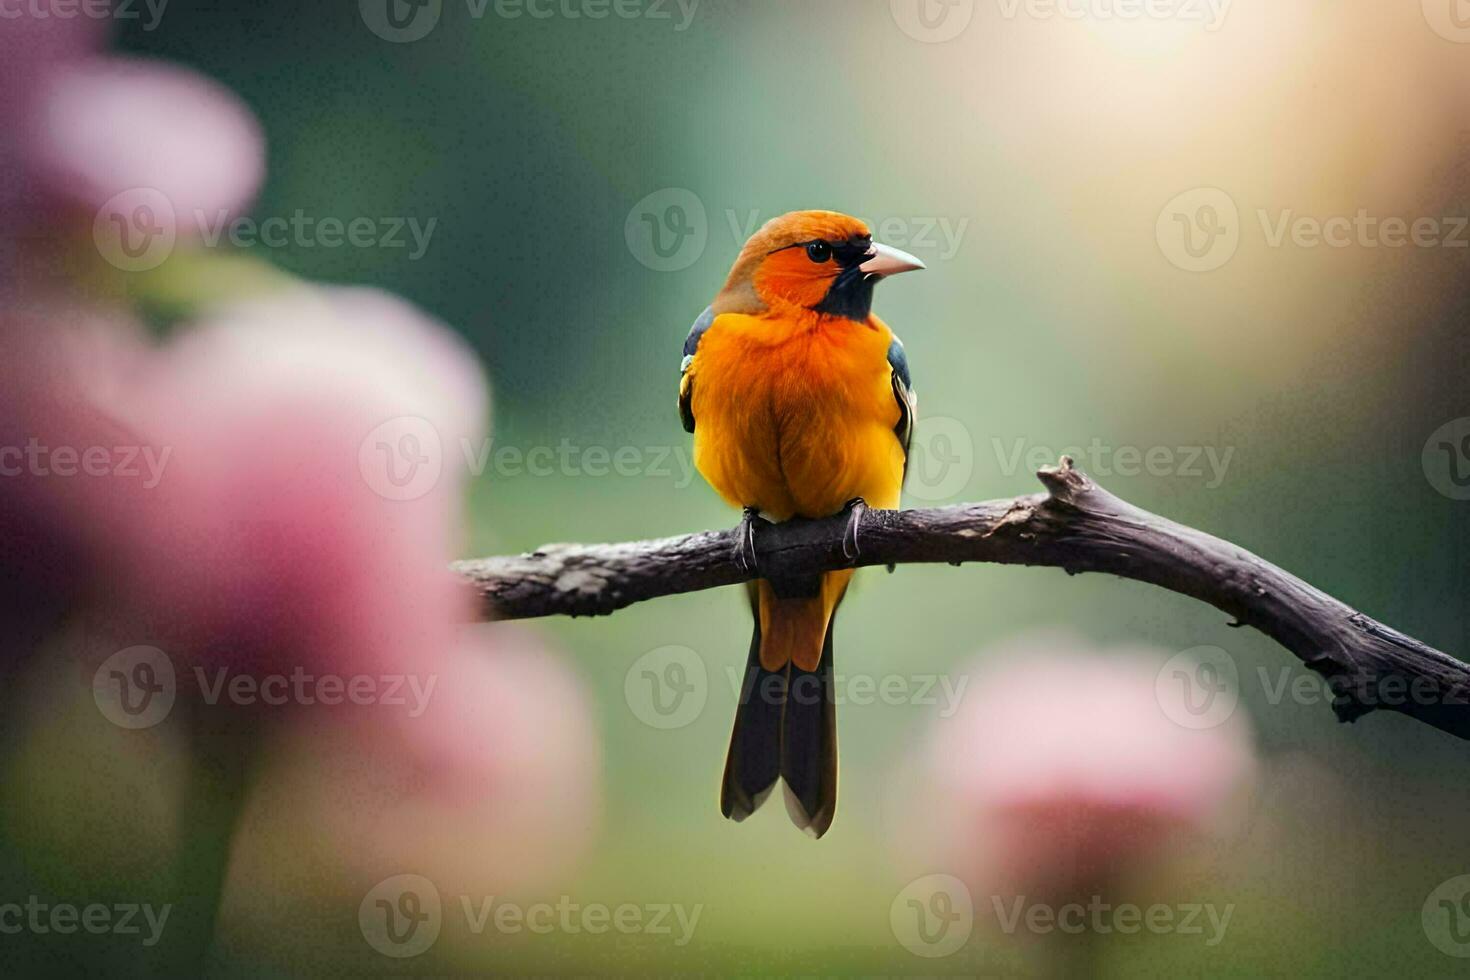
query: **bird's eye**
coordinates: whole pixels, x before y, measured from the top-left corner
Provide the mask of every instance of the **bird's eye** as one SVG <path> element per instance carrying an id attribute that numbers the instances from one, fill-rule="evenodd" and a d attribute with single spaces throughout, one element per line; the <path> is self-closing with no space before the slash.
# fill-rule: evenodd
<path id="1" fill-rule="evenodd" d="M 806 252 L 810 260 L 816 263 L 825 263 L 832 257 L 832 249 L 829 243 L 822 241 L 815 241 L 806 245 Z"/>

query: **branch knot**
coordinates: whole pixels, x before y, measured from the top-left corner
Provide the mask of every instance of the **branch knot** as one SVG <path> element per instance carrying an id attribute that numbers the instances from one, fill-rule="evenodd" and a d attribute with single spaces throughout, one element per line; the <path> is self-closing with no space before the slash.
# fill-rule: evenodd
<path id="1" fill-rule="evenodd" d="M 1052 499 L 1065 504 L 1077 506 L 1079 498 L 1090 492 L 1095 487 L 1081 471 L 1075 468 L 1074 461 L 1071 456 L 1062 456 L 1057 466 L 1042 467 L 1036 474 Z"/>

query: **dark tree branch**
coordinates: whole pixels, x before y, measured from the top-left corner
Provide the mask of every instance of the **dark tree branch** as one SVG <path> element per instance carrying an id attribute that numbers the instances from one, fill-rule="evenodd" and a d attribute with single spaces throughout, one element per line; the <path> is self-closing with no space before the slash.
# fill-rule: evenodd
<path id="1" fill-rule="evenodd" d="M 1065 459 L 1038 473 L 1047 493 L 933 509 L 867 512 L 861 519 L 861 565 L 982 562 L 1063 568 L 1069 573 L 1104 572 L 1152 584 L 1204 601 L 1279 642 L 1329 682 L 1338 719 L 1350 722 L 1374 710 L 1395 710 L 1462 738 L 1470 738 L 1470 666 L 1374 620 L 1240 547 L 1136 508 L 1100 488 Z M 603 615 L 645 599 L 736 584 L 748 580 L 735 559 L 736 534 L 729 529 L 649 541 L 604 545 L 551 544 L 526 555 L 461 561 L 454 567 L 479 590 L 486 618 L 511 619 L 558 615 Z M 760 527 L 755 545 L 763 574 L 779 578 L 853 566 L 842 550 L 846 516 Z"/>

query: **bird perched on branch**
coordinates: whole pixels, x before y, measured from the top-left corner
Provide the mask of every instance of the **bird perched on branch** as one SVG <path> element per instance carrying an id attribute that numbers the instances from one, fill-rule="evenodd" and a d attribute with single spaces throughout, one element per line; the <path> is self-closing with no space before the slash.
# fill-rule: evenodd
<path id="1" fill-rule="evenodd" d="M 701 474 L 727 502 L 743 509 L 738 559 L 752 574 L 760 575 L 754 541 L 760 523 L 849 513 L 844 549 L 856 561 L 860 516 L 867 506 L 897 508 L 917 408 L 902 344 L 871 310 L 874 287 L 882 277 L 925 267 L 908 253 L 875 243 L 863 221 L 830 211 L 799 211 L 773 218 L 752 236 L 742 249 L 723 288 L 692 327 L 685 344 L 678 404 L 684 428 L 694 434 L 694 461 Z M 749 587 L 755 625 L 723 779 L 721 807 L 725 816 L 741 821 L 758 808 L 781 778 L 792 821 L 818 838 L 827 831 L 835 814 L 837 757 L 833 671 L 833 617 L 853 572 L 849 568 L 803 579 L 759 578 Z"/>

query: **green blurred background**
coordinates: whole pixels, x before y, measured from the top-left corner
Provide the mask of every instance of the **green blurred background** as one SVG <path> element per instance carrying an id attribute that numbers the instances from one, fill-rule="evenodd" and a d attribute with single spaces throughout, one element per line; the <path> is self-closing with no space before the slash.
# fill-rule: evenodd
<path id="1" fill-rule="evenodd" d="M 505 15 L 444 0 L 438 26 L 412 43 L 390 43 L 369 30 L 355 2 L 171 2 L 155 30 L 123 22 L 120 47 L 193 66 L 229 86 L 260 116 L 269 140 L 269 178 L 252 214 L 434 219 L 429 249 L 258 247 L 250 255 L 311 279 L 376 285 L 400 293 L 462 331 L 483 359 L 494 385 L 494 449 L 573 446 L 578 467 L 599 465 L 587 447 L 636 447 L 637 475 L 594 475 L 558 465 L 544 477 L 494 462 L 473 481 L 463 555 L 521 551 L 550 540 L 626 540 L 729 525 L 735 518 L 695 476 L 674 407 L 679 347 L 690 323 L 717 290 L 751 223 L 797 207 L 847 210 L 930 266 L 880 287 L 875 308 L 906 341 L 923 414 L 913 506 L 1036 491 L 1025 457 L 1076 446 L 1202 448 L 1229 462 L 1223 471 L 1119 472 L 1116 458 L 1081 461 L 1125 499 L 1246 546 L 1379 619 L 1450 652 L 1470 652 L 1470 503 L 1441 494 L 1421 459 L 1432 432 L 1470 412 L 1466 248 L 1272 247 L 1259 215 L 1453 216 L 1470 210 L 1470 49 L 1439 34 L 1416 3 L 1238 0 L 1215 31 L 1182 15 L 1172 19 L 1032 16 L 997 1 L 933 6 L 929 15 L 969 19 L 953 39 L 926 40 L 903 1 L 715 2 L 630 5 L 607 17 Z M 306 970 L 1010 975 L 1030 968 L 1016 948 L 982 933 L 948 959 L 917 959 L 892 937 L 889 904 L 915 872 L 893 855 L 907 833 L 892 800 L 936 706 L 847 704 L 841 713 L 842 797 L 834 830 L 818 844 L 793 831 L 777 803 L 738 828 L 720 818 L 715 797 L 735 697 L 726 672 L 743 664 L 749 625 L 743 598 L 732 590 L 655 600 L 603 620 L 536 623 L 586 678 L 603 738 L 606 796 L 602 837 L 576 876 L 550 891 L 587 901 L 704 903 L 693 943 L 652 936 L 476 936 L 450 925 L 430 958 L 402 963 L 378 959 L 356 936 L 354 896 L 311 923 L 289 887 L 240 900 L 269 910 L 219 941 L 241 972 Z M 1236 904 L 1227 941 L 1210 949 L 1187 937 L 1115 937 L 1102 962 L 1119 975 L 1451 975 L 1463 968 L 1426 939 L 1420 905 L 1438 883 L 1468 871 L 1466 745 L 1392 714 L 1339 726 L 1325 705 L 1271 704 L 1257 669 L 1301 671 L 1287 652 L 1197 602 L 1138 584 L 1037 569 L 912 567 L 864 574 L 838 621 L 837 669 L 881 676 L 949 675 L 1013 637 L 1060 627 L 1091 646 L 1224 647 L 1234 658 L 1263 761 L 1245 827 L 1177 899 Z M 667 645 L 691 648 L 708 670 L 708 703 L 687 726 L 664 731 L 644 723 L 625 696 L 625 678 L 640 656 Z M 1238 208 L 1239 251 L 1213 272 L 1181 270 L 1159 216 L 1178 194 L 1218 187 Z M 119 760 L 103 758 L 71 778 L 55 775 L 22 844 L 65 864 L 77 846 L 48 818 L 78 807 Z M 693 232 L 659 258 L 642 214 L 677 224 L 677 203 Z"/>

